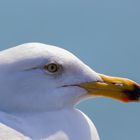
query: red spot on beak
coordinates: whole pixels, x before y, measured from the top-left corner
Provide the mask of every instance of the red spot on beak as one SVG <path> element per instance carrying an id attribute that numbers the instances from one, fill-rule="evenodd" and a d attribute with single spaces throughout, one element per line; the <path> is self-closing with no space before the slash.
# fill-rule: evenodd
<path id="1" fill-rule="evenodd" d="M 129 102 L 130 101 L 129 97 L 124 97 L 123 100 L 125 102 Z"/>

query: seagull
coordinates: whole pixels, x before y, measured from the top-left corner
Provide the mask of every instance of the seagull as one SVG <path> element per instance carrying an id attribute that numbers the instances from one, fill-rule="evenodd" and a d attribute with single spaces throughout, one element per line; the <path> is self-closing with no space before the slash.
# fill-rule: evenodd
<path id="1" fill-rule="evenodd" d="M 112 77 L 97 73 L 71 53 L 61 48 L 55 46 L 38 43 L 26 43 L 0 52 L 0 140 L 99 140 L 99 136 L 95 126 L 91 120 L 81 111 L 75 108 L 76 104 L 83 100 L 94 97 L 104 97 L 116 99 L 123 102 L 136 102 L 140 101 L 140 85 L 133 81 L 125 78 Z"/>

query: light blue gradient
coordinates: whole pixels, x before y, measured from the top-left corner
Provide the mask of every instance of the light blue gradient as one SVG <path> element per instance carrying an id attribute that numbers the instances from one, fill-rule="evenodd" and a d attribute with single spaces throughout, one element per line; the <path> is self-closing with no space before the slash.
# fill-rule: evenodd
<path id="1" fill-rule="evenodd" d="M 140 42 L 140 0 L 35 0 L 26 0 L 22 1 L 16 0 L 8 1 L 10 0 L 5 0 L 0 2 L 0 50 L 4 49 L 27 42 L 40 42 L 60 46 L 74 53 L 95 70 L 101 73 L 112 75 L 121 76 L 130 78 L 140 83 Z M 93 99 L 81 103 L 78 107 L 86 113 L 95 123 L 100 135 L 101 140 L 140 140 L 140 104 L 133 103 L 129 104 L 125 104 L 109 99 Z"/>

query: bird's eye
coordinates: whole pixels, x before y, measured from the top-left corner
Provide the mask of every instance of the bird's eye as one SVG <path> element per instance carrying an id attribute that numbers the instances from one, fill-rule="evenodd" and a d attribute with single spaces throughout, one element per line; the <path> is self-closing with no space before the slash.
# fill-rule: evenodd
<path id="1" fill-rule="evenodd" d="M 58 71 L 59 70 L 59 66 L 57 64 L 53 63 L 47 65 L 46 66 L 45 64 L 44 69 L 52 73 L 54 73 Z"/>

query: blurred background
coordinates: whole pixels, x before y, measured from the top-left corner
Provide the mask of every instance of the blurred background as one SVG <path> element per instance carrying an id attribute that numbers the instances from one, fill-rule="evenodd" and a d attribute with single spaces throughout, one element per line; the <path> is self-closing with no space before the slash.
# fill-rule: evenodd
<path id="1" fill-rule="evenodd" d="M 25 1 L 18 0 L 5 0 L 0 2 L 0 50 L 1 50 L 27 42 L 40 42 L 54 45 L 62 47 L 74 53 L 88 65 L 98 72 L 110 75 L 127 77 L 140 83 L 140 54 L 139 56 L 140 48 L 140 0 L 66 0 L 23 0 Z M 101 140 L 140 140 L 140 104 L 135 103 L 127 104 L 122 103 L 109 99 L 98 98 L 82 102 L 77 107 L 87 114 L 94 122 L 100 135 Z"/>

